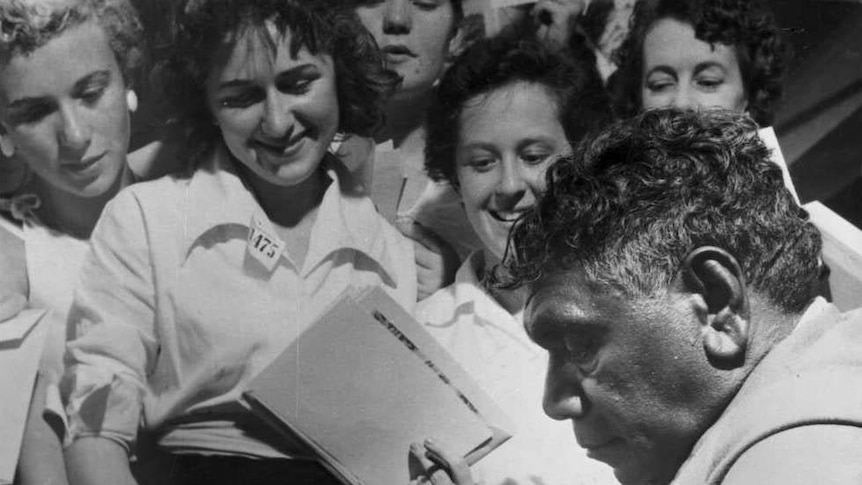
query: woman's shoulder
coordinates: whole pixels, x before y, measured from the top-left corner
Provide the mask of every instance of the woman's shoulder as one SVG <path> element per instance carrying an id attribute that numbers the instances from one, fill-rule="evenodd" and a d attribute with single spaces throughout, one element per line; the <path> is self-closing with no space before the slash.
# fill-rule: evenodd
<path id="1" fill-rule="evenodd" d="M 130 185 L 121 190 L 111 203 L 115 205 L 120 204 L 126 199 L 136 200 L 140 205 L 146 206 L 148 210 L 170 209 L 175 208 L 175 202 L 183 197 L 193 176 L 180 173 L 161 176 L 155 179 L 140 181 Z"/>

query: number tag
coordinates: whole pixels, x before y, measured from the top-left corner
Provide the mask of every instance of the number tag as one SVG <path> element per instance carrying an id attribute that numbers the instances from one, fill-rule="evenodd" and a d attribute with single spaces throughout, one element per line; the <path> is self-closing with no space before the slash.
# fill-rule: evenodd
<path id="1" fill-rule="evenodd" d="M 250 255 L 264 266 L 268 271 L 272 271 L 278 262 L 285 246 L 283 242 L 274 234 L 269 223 L 256 215 L 253 214 L 247 242 L 247 251 Z"/>

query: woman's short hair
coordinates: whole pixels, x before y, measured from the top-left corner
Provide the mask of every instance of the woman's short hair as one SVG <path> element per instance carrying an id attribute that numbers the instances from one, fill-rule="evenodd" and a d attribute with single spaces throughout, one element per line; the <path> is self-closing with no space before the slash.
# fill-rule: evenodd
<path id="1" fill-rule="evenodd" d="M 570 49 L 564 52 L 554 52 L 537 41 L 520 39 L 516 37 L 503 36 L 479 41 L 457 58 L 442 79 L 434 94 L 435 98 L 428 112 L 425 157 L 425 168 L 431 178 L 438 181 L 447 181 L 457 188 L 458 183 L 455 167 L 455 154 L 460 131 L 460 116 L 466 103 L 473 98 L 519 82 L 532 83 L 542 86 L 554 99 L 558 108 L 558 117 L 569 141 L 573 146 L 588 132 L 611 120 L 610 103 L 595 64 L 595 57 L 586 47 Z"/>
<path id="2" fill-rule="evenodd" d="M 737 56 L 747 97 L 749 113 L 762 127 L 772 123 L 775 107 L 782 93 L 782 79 L 786 67 L 787 49 L 774 18 L 760 0 L 640 0 L 634 10 L 629 34 L 614 56 L 619 69 L 612 79 L 612 94 L 616 108 L 621 116 L 631 116 L 642 109 L 641 91 L 645 38 L 658 20 L 670 18 L 691 25 L 697 39 L 712 44 L 718 43 L 733 47 Z"/>
<path id="3" fill-rule="evenodd" d="M 105 32 L 111 49 L 120 67 L 124 80 L 128 83 L 132 80 L 134 71 L 142 63 L 142 27 L 135 8 L 126 0 L 3 0 L 0 4 L 0 63 L 5 63 L 15 56 L 29 54 L 69 29 L 89 21 L 95 21 Z"/>
<path id="4" fill-rule="evenodd" d="M 347 9 L 327 8 L 326 2 L 291 0 L 189 0 L 174 14 L 172 40 L 156 66 L 155 82 L 163 89 L 170 124 L 177 128 L 185 146 L 184 156 L 194 165 L 204 153 L 208 152 L 221 137 L 208 106 L 206 95 L 206 82 L 215 57 L 222 48 L 233 45 L 245 32 L 266 31 L 266 22 L 272 21 L 280 34 L 290 33 L 292 54 L 305 47 L 314 55 L 326 54 L 333 57 L 339 110 L 339 132 L 369 137 L 382 122 L 384 98 L 398 85 L 397 75 L 384 69 L 383 59 L 373 40 L 361 25 L 355 14 Z"/>

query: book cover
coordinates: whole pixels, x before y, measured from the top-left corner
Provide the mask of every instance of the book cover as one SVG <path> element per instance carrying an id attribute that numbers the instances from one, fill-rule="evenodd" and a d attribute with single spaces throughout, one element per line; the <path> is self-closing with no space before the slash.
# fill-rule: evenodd
<path id="1" fill-rule="evenodd" d="M 471 461 L 477 460 L 508 439 L 512 425 L 492 401 L 413 318 L 379 288 L 353 295 L 344 295 L 253 381 L 244 397 L 253 411 L 286 433 L 299 437 L 315 450 L 329 468 L 346 483 L 367 485 L 408 483 L 412 477 L 409 462 L 409 444 L 431 438 Z"/>

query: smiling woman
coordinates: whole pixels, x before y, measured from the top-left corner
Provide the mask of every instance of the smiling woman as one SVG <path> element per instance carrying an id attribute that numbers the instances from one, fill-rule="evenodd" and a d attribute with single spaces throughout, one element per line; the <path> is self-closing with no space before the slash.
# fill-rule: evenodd
<path id="1" fill-rule="evenodd" d="M 519 217 L 534 206 L 545 189 L 545 169 L 555 160 L 566 153 L 589 131 L 610 120 L 609 103 L 591 53 L 584 48 L 569 57 L 551 51 L 540 43 L 501 38 L 479 42 L 457 59 L 438 86 L 429 116 L 426 167 L 431 177 L 452 187 L 459 197 L 471 225 L 482 241 L 482 248 L 470 255 L 458 271 L 454 283 L 417 304 L 416 316 L 512 418 L 519 431 L 509 442 L 474 466 L 472 471 L 478 482 L 488 485 L 543 483 L 549 485 L 576 483 L 614 484 L 609 468 L 590 462 L 572 441 L 570 428 L 548 420 L 541 411 L 542 377 L 546 362 L 542 350 L 530 342 L 522 324 L 524 292 L 491 289 L 496 267 L 506 254 L 508 232 Z"/>
<path id="2" fill-rule="evenodd" d="M 354 17 L 322 8 L 319 3 L 282 0 L 204 0 L 185 3 L 176 20 L 178 32 L 171 55 L 160 62 L 169 99 L 177 109 L 174 122 L 189 138 L 186 150 L 191 173 L 140 184 L 122 193 L 112 202 L 93 237 L 93 250 L 83 270 L 71 320 L 78 337 L 69 343 L 66 383 L 71 445 L 67 453 L 71 480 L 83 483 L 127 483 L 132 480 L 128 451 L 136 446 L 139 481 L 156 484 L 337 483 L 304 445 L 270 430 L 237 401 L 249 382 L 347 289 L 378 285 L 408 309 L 417 299 L 412 247 L 376 212 L 370 200 L 343 184 L 345 169 L 327 150 L 336 132 L 369 135 L 381 117 L 380 99 L 396 83 Z M 151 443 L 138 437 L 155 437 Z"/>

